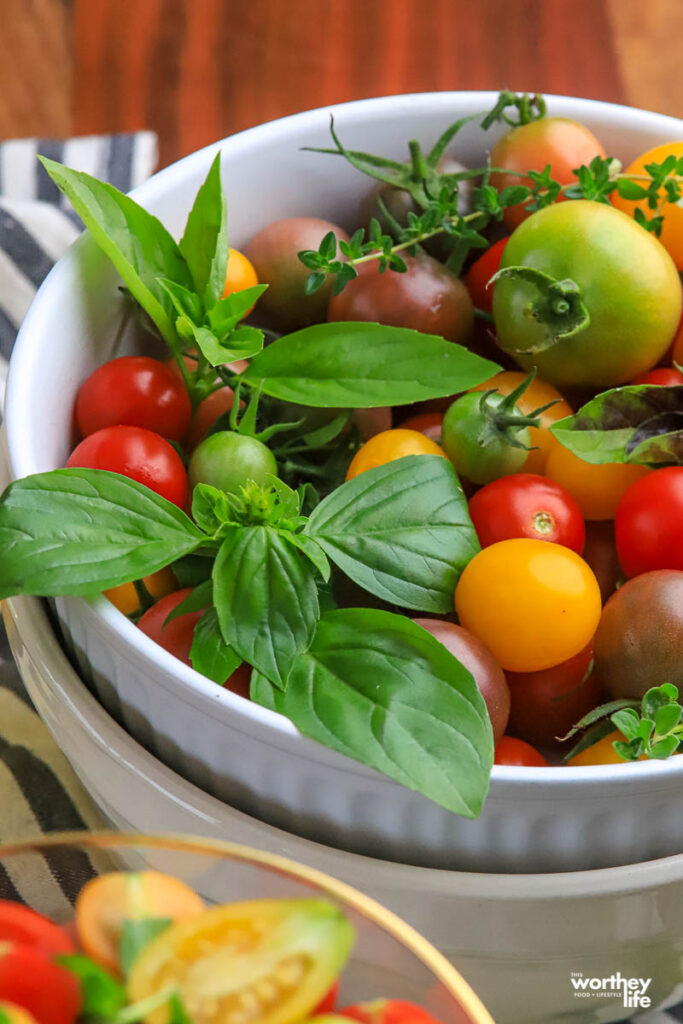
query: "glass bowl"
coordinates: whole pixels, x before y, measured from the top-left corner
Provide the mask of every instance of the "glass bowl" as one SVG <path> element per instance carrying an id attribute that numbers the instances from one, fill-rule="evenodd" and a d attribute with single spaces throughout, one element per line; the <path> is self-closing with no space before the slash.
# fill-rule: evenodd
<path id="1" fill-rule="evenodd" d="M 197 891 L 209 905 L 258 898 L 323 898 L 339 906 L 354 925 L 358 939 L 341 979 L 340 1005 L 380 998 L 412 1000 L 444 1024 L 495 1024 L 468 984 L 439 952 L 416 931 L 378 903 L 348 885 L 292 860 L 232 843 L 215 840 L 135 834 L 69 832 L 55 834 L 34 840 L 0 844 L 0 899 L 23 899 L 30 907 L 65 925 L 73 917 L 73 903 L 82 887 L 98 872 L 152 868 L 178 877 Z"/>

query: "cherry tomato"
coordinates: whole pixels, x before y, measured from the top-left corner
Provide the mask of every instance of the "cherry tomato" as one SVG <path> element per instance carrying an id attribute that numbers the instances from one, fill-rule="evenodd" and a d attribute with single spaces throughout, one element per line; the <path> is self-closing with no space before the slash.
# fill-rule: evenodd
<path id="1" fill-rule="evenodd" d="M 498 189 L 517 184 L 532 184 L 525 174 L 529 170 L 542 172 L 549 163 L 551 178 L 561 184 L 569 184 L 575 181 L 574 169 L 584 164 L 588 165 L 595 156 L 606 157 L 606 153 L 601 144 L 587 127 L 571 119 L 556 117 L 544 117 L 528 124 L 519 126 L 506 133 L 494 146 L 491 152 L 492 167 L 509 169 L 519 174 L 492 174 L 490 183 Z M 504 222 L 511 229 L 517 226 L 530 215 L 522 204 L 505 209 Z"/>
<path id="2" fill-rule="evenodd" d="M 274 455 L 266 445 L 254 438 L 227 430 L 217 432 L 206 437 L 196 448 L 191 458 L 188 471 L 190 483 L 193 488 L 199 483 L 205 483 L 229 493 L 239 493 L 241 488 L 250 482 L 265 486 L 271 482 L 270 478 L 277 475 L 277 465 Z"/>
<path id="3" fill-rule="evenodd" d="M 556 441 L 551 448 L 546 467 L 547 476 L 562 486 L 573 496 L 587 520 L 605 520 L 614 519 L 619 501 L 631 485 L 650 472 L 646 467 L 621 463 L 591 464 L 583 460 Z"/>
<path id="4" fill-rule="evenodd" d="M 522 467 L 524 472 L 544 474 L 549 452 L 555 442 L 548 428 L 554 423 L 572 414 L 573 410 L 557 389 L 543 380 L 536 378 L 529 384 L 516 403 L 517 408 L 525 415 L 529 415 L 539 408 L 551 402 L 556 403 L 539 415 L 542 426 L 529 428 L 531 450 L 527 454 L 526 459 Z M 472 391 L 487 391 L 495 388 L 503 395 L 507 395 L 514 390 L 525 380 L 527 375 L 518 371 L 503 371 L 476 387 Z"/>
<path id="5" fill-rule="evenodd" d="M 124 614 L 128 616 L 136 614 L 140 611 L 140 603 L 137 591 L 133 582 L 128 582 L 103 592 L 105 596 Z M 167 567 L 143 578 L 142 582 L 151 597 L 159 599 L 177 589 L 178 584 L 171 569 Z"/>
<path id="6" fill-rule="evenodd" d="M 166 650 L 192 668 L 190 653 L 196 625 L 203 613 L 201 611 L 184 613 L 165 625 L 168 615 L 191 592 L 191 588 L 184 588 L 164 597 L 143 614 L 138 623 L 138 627 L 148 636 Z M 245 664 L 241 664 L 223 685 L 236 694 L 248 699 L 251 668 Z"/>
<path id="7" fill-rule="evenodd" d="M 536 746 L 547 747 L 563 736 L 587 713 L 600 704 L 603 689 L 591 666 L 593 655 L 593 646 L 591 641 L 585 648 L 572 658 L 560 664 L 538 672 L 522 673 L 506 672 L 511 698 L 511 709 L 508 732 Z"/>
<path id="8" fill-rule="evenodd" d="M 232 294 L 254 286 L 259 283 L 257 273 L 249 259 L 241 252 L 233 248 L 229 248 L 225 287 L 223 293 L 224 298 Z"/>
<path id="9" fill-rule="evenodd" d="M 471 334 L 473 323 L 473 306 L 467 289 L 463 282 L 432 257 L 423 255 L 406 259 L 407 269 L 405 273 L 389 271 L 380 274 L 378 261 L 374 261 L 358 266 L 359 276 L 348 284 L 339 295 L 331 297 L 326 318 L 330 321 L 367 321 L 411 329 L 425 333 L 437 335 L 454 342 L 462 342 Z"/>
<path id="10" fill-rule="evenodd" d="M 397 999 L 378 999 L 373 1001 L 354 1004 L 339 1010 L 338 1015 L 358 1021 L 362 1024 L 439 1024 L 426 1010 L 414 1003 Z"/>
<path id="11" fill-rule="evenodd" d="M 537 767 L 548 766 L 548 762 L 544 756 L 530 744 L 519 739 L 508 736 L 504 736 L 495 749 L 494 764 L 504 766 L 522 766 Z"/>
<path id="12" fill-rule="evenodd" d="M 21 904 L 7 900 L 0 900 L 0 943 L 9 942 L 34 947 L 49 956 L 76 952 L 74 944 L 65 930 L 43 915 Z"/>
<path id="13" fill-rule="evenodd" d="M 323 237 L 331 231 L 340 239 L 348 241 L 348 234 L 336 224 L 313 217 L 294 217 L 273 222 L 262 229 L 246 246 L 245 254 L 253 266 L 260 282 L 268 284 L 268 289 L 259 300 L 259 309 L 273 317 L 278 327 L 289 330 L 324 320 L 332 286 L 331 278 L 314 295 L 305 295 L 305 285 L 310 272 L 297 257 L 301 250 L 317 250 Z"/>
<path id="14" fill-rule="evenodd" d="M 611 732 L 591 746 L 568 760 L 567 765 L 572 767 L 581 766 L 592 766 L 612 764 L 628 764 L 616 751 L 613 745 L 615 741 L 624 741 L 625 737 L 618 731 Z M 646 760 L 647 756 L 643 754 L 638 760 Z"/>
<path id="15" fill-rule="evenodd" d="M 489 287 L 489 282 L 499 269 L 503 252 L 508 240 L 507 237 L 496 242 L 470 266 L 464 278 L 465 283 L 469 291 L 474 306 L 481 310 L 488 312 L 492 312 L 493 286 Z"/>
<path id="16" fill-rule="evenodd" d="M 683 373 L 674 367 L 658 367 L 636 377 L 630 383 L 635 385 L 683 386 Z"/>
<path id="17" fill-rule="evenodd" d="M 672 345 L 671 356 L 672 362 L 679 366 L 683 366 L 683 317 L 682 319 Z"/>
<path id="18" fill-rule="evenodd" d="M 306 1019 L 329 991 L 345 963 L 354 940 L 354 929 L 337 907 L 320 900 L 261 899 L 213 907 L 190 920 L 174 924 L 145 947 L 133 965 L 128 981 L 129 998 L 136 1003 L 167 989 L 169 977 L 177 983 L 179 998 L 192 1019 L 207 1024 L 223 1024 L 236 1018 L 248 1004 L 248 1020 L 254 1024 L 289 1024 Z"/>
<path id="19" fill-rule="evenodd" d="M 444 415 L 442 433 L 442 446 L 459 475 L 476 484 L 486 484 L 499 477 L 519 472 L 525 463 L 530 442 L 529 427 L 520 423 L 518 427 L 513 427 L 510 422 L 511 410 L 504 408 L 505 397 L 497 392 L 486 396 L 477 392 L 469 392 L 459 397 L 453 402 Z M 515 406 L 513 412 L 521 418 L 521 411 Z"/>
<path id="20" fill-rule="evenodd" d="M 187 495 L 187 475 L 181 459 L 172 446 L 159 435 L 138 426 L 108 426 L 85 438 L 74 450 L 67 461 L 67 467 L 85 467 L 116 472 L 137 481 L 183 509 Z"/>
<path id="21" fill-rule="evenodd" d="M 350 480 L 361 473 L 409 455 L 436 455 L 447 458 L 440 446 L 419 431 L 396 428 L 379 433 L 365 443 L 354 456 L 347 471 L 346 479 Z"/>
<path id="22" fill-rule="evenodd" d="M 140 427 L 177 441 L 183 437 L 191 416 L 190 400 L 182 380 L 164 362 L 144 356 L 125 356 L 106 363 L 95 370 L 82 384 L 76 397 L 76 421 L 81 434 L 85 437 L 107 427 L 121 425 Z"/>
<path id="23" fill-rule="evenodd" d="M 626 577 L 632 577 L 656 569 L 672 569 L 683 570 L 683 466 L 673 466 L 657 470 L 638 480 L 629 488 L 621 499 L 617 508 L 615 520 L 615 534 L 619 560 Z"/>
<path id="24" fill-rule="evenodd" d="M 220 416 L 231 410 L 234 403 L 234 395 L 231 387 L 227 386 L 211 393 L 199 403 L 193 415 L 189 426 L 183 440 L 184 448 L 191 453 L 208 433 Z"/>
<path id="25" fill-rule="evenodd" d="M 590 521 L 586 523 L 586 541 L 583 553 L 583 557 L 595 574 L 600 587 L 601 596 L 603 605 L 616 589 L 622 577 L 622 573 L 617 554 L 613 522 L 605 520 L 603 521 Z"/>
<path id="26" fill-rule="evenodd" d="M 455 590 L 455 607 L 461 624 L 481 639 L 506 671 L 525 672 L 539 671 L 565 661 L 583 649 L 594 634 L 600 617 L 601 603 L 598 583 L 588 565 L 574 551 L 556 544 L 527 538 L 502 541 L 483 549 L 466 565 Z"/>
<path id="27" fill-rule="evenodd" d="M 26 1010 L 38 1024 L 74 1024 L 81 1007 L 80 985 L 76 977 L 65 968 L 57 964 L 40 949 L 10 942 L 0 948 L 0 999 Z"/>
<path id="28" fill-rule="evenodd" d="M 401 429 L 408 429 L 420 432 L 437 443 L 440 443 L 442 434 L 443 414 L 439 413 L 421 413 L 406 420 L 400 425 Z"/>
<path id="29" fill-rule="evenodd" d="M 656 570 L 630 579 L 612 595 L 604 607 L 594 641 L 596 672 L 612 698 L 641 698 L 649 688 L 667 683 L 683 688 L 683 572 L 674 570 Z"/>
<path id="30" fill-rule="evenodd" d="M 535 366 L 541 378 L 559 386 L 609 387 L 626 382 L 655 365 L 671 345 L 681 317 L 682 289 L 675 265 L 659 240 L 612 206 L 583 199 L 550 205 L 529 217 L 512 235 L 500 261 L 502 269 L 525 266 L 557 281 L 571 281 L 578 289 L 590 321 L 580 329 L 575 329 L 573 291 L 560 301 L 567 309 L 557 314 L 539 282 L 515 275 L 498 280 L 494 287 L 493 310 L 499 346 L 527 370 Z"/>
<path id="31" fill-rule="evenodd" d="M 469 511 L 482 547 L 507 539 L 525 537 L 562 544 L 581 554 L 585 540 L 585 524 L 578 504 L 565 489 L 555 482 L 534 474 L 520 473 L 493 481 L 474 494 L 469 503 Z"/>
<path id="32" fill-rule="evenodd" d="M 196 917 L 204 911 L 204 903 L 194 890 L 175 877 L 151 870 L 138 872 L 110 872 L 90 880 L 82 889 L 77 899 L 75 909 L 75 923 L 79 941 L 86 955 L 105 968 L 114 971 L 119 970 L 119 944 L 123 922 L 127 920 L 143 920 L 147 918 L 166 918 L 176 922 Z"/>
<path id="33" fill-rule="evenodd" d="M 352 412 L 352 420 L 358 430 L 360 436 L 363 440 L 367 440 L 386 430 L 391 429 L 392 421 L 392 412 L 390 407 L 376 407 L 365 409 L 354 409 Z"/>
<path id="34" fill-rule="evenodd" d="M 503 736 L 507 725 L 510 709 L 510 697 L 504 673 L 492 654 L 482 641 L 462 627 L 444 620 L 419 618 L 414 621 L 433 635 L 471 673 L 486 704 L 492 726 L 495 744 Z"/>
<path id="35" fill-rule="evenodd" d="M 661 213 L 663 220 L 660 241 L 670 254 L 678 270 L 683 269 L 683 211 L 678 203 L 667 203 L 662 204 Z M 647 175 L 646 165 L 652 163 L 661 163 L 670 155 L 674 155 L 677 159 L 683 156 L 683 142 L 676 141 L 658 145 L 640 156 L 630 164 L 624 173 L 638 175 Z M 642 210 L 649 218 L 653 212 L 648 208 L 647 200 L 630 200 L 622 198 L 615 190 L 611 197 L 613 205 L 630 216 L 634 215 L 636 209 Z M 648 181 L 635 182 L 647 187 Z M 664 190 L 660 189 L 660 194 L 664 199 Z"/>

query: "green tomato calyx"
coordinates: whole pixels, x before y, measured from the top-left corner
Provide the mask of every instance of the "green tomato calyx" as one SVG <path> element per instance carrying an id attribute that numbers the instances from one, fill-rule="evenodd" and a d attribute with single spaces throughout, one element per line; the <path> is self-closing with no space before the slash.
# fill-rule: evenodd
<path id="1" fill-rule="evenodd" d="M 480 438 L 483 444 L 496 439 L 512 447 L 522 448 L 528 451 L 533 449 L 517 436 L 528 427 L 541 427 L 540 415 L 559 400 L 555 400 L 534 410 L 529 414 L 524 414 L 516 404 L 535 378 L 536 374 L 535 368 L 515 389 L 506 396 L 502 396 L 496 389 L 484 392 L 479 401 L 478 410 L 482 418 L 482 426 Z"/>
<path id="2" fill-rule="evenodd" d="M 538 295 L 528 303 L 525 312 L 527 316 L 546 328 L 542 336 L 526 349 L 516 354 L 532 354 L 544 351 L 580 333 L 590 325 L 590 313 L 584 301 L 580 286 L 570 279 L 559 280 L 535 268 L 527 266 L 514 266 L 501 269 L 491 279 L 490 284 L 503 279 L 522 281 L 533 286 Z"/>

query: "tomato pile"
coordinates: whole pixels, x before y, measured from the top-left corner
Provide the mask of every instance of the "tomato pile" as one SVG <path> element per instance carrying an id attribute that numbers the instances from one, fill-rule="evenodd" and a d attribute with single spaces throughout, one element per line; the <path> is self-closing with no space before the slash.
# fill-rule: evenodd
<path id="1" fill-rule="evenodd" d="M 262 899 L 207 907 L 195 891 L 174 877 L 150 869 L 135 873 L 113 872 L 89 880 L 77 897 L 74 921 L 63 927 L 24 905 L 0 900 L 0 1016 L 5 1024 L 71 1024 L 91 1020 L 112 1024 L 144 1020 L 170 1024 L 218 1024 L 249 1007 L 249 1019 L 256 1024 L 297 1024 L 304 1021 L 351 1019 L 372 1024 L 439 1024 L 415 1003 L 384 999 L 338 1008 L 339 980 L 354 944 L 354 929 L 338 908 L 322 900 Z"/>
<path id="2" fill-rule="evenodd" d="M 144 278 L 121 246 L 105 248 L 171 358 L 123 355 L 96 369 L 80 386 L 74 411 L 79 437 L 64 469 L 14 483 L 0 501 L 0 529 L 14 532 L 14 558 L 0 570 L 0 593 L 91 594 L 103 591 L 147 636 L 218 684 L 290 718 L 301 731 L 470 817 L 480 813 L 492 760 L 509 765 L 613 763 L 676 754 L 683 735 L 677 687 L 683 682 L 683 339 L 681 312 L 683 142 L 657 148 L 624 171 L 585 125 L 546 114 L 542 98 L 504 93 L 480 125 L 507 124 L 485 167 L 467 168 L 449 155 L 462 122 L 449 126 L 427 155 L 412 141 L 408 164 L 346 149 L 332 125 L 333 153 L 374 180 L 358 224 L 343 225 L 301 215 L 261 226 L 240 252 L 229 247 L 218 157 L 198 195 L 180 244 L 151 215 L 137 208 L 138 230 L 157 250 Z M 89 226 L 101 231 L 100 182 L 48 161 L 48 170 Z M 53 517 L 35 515 L 29 540 L 22 515 L 50 507 Z"/>

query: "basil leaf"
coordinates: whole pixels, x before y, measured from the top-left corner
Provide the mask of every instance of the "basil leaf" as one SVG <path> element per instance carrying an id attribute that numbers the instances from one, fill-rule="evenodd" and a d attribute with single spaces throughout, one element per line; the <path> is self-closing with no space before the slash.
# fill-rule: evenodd
<path id="1" fill-rule="evenodd" d="M 613 462 L 659 465 L 683 464 L 683 386 L 634 385 L 612 389 L 597 396 L 586 404 L 574 415 L 561 420 L 551 426 L 551 431 L 560 443 L 585 461 L 596 465 Z"/>
<path id="2" fill-rule="evenodd" d="M 264 337 L 262 331 L 247 325 L 243 325 L 234 329 L 221 341 L 209 328 L 190 323 L 190 327 L 196 344 L 210 365 L 217 366 L 244 358 L 249 358 L 262 350 Z"/>
<path id="3" fill-rule="evenodd" d="M 428 632 L 405 617 L 373 609 L 346 609 L 327 612 L 320 620 L 311 648 L 294 659 L 285 692 L 274 689 L 265 697 L 266 681 L 259 677 L 252 680 L 252 698 L 288 717 L 304 735 L 375 769 L 459 815 L 475 819 L 481 812 L 493 759 L 493 741 L 490 721 L 485 705 L 470 673 Z"/>
<path id="4" fill-rule="evenodd" d="M 320 574 L 325 583 L 330 579 L 331 569 L 326 555 L 320 544 L 313 538 L 300 533 L 297 534 L 289 530 L 284 530 L 280 531 L 281 538 L 303 552 L 316 568 Z"/>
<path id="5" fill-rule="evenodd" d="M 210 580 L 213 564 L 213 552 L 202 553 L 184 556 L 170 565 L 180 588 L 195 587 L 205 581 Z"/>
<path id="6" fill-rule="evenodd" d="M 227 203 L 222 187 L 220 171 L 221 154 L 219 152 L 212 163 L 205 181 L 198 191 L 187 221 L 184 233 L 179 246 L 190 270 L 196 291 L 208 308 L 221 299 L 225 287 L 229 251 L 227 225 Z"/>
<path id="7" fill-rule="evenodd" d="M 211 579 L 207 579 L 199 584 L 177 605 L 173 608 L 164 621 L 164 627 L 182 615 L 204 610 L 212 605 L 213 585 Z"/>
<path id="8" fill-rule="evenodd" d="M 292 660 L 311 643 L 319 613 L 319 606 L 313 566 L 286 543 L 276 529 L 268 526 L 245 526 L 234 528 L 228 533 L 219 550 L 213 572 L 214 598 L 223 637 L 245 661 L 262 672 L 277 686 L 284 688 Z"/>
<path id="9" fill-rule="evenodd" d="M 177 993 L 173 993 L 170 998 L 169 1003 L 169 1019 L 168 1024 L 192 1024 L 192 1020 L 189 1015 Z"/>
<path id="10" fill-rule="evenodd" d="M 175 343 L 175 310 L 170 297 L 159 279 L 167 278 L 188 289 L 193 289 L 192 277 L 179 247 L 160 221 L 130 198 L 113 187 L 83 172 L 73 170 L 43 156 L 38 156 L 50 176 L 67 197 L 91 233 L 94 240 L 114 265 L 132 295 L 149 316 L 167 342 Z"/>
<path id="11" fill-rule="evenodd" d="M 313 511 L 305 528 L 306 534 L 315 538 L 330 558 L 353 580 L 371 593 L 391 603 L 410 608 L 443 613 L 452 611 L 455 587 L 463 568 L 479 550 L 478 539 L 467 510 L 467 502 L 452 464 L 440 456 L 408 456 L 367 471 L 344 483 L 324 499 Z"/>
<path id="12" fill-rule="evenodd" d="M 413 403 L 419 400 L 447 396 L 466 390 L 486 380 L 500 369 L 497 365 L 443 338 L 411 330 L 370 323 L 347 322 L 318 324 L 277 339 L 252 359 L 244 375 L 246 381 L 256 385 L 262 382 L 263 391 L 272 396 L 308 406 L 360 408 Z"/>
<path id="13" fill-rule="evenodd" d="M 173 923 L 170 918 L 157 918 L 152 917 L 133 920 L 123 920 L 119 946 L 119 961 L 124 975 L 128 975 L 135 961 L 144 948 Z"/>
<path id="14" fill-rule="evenodd" d="M 195 670 L 220 685 L 225 683 L 243 661 L 224 640 L 220 630 L 216 609 L 211 607 L 204 614 L 195 627 L 190 653 L 190 659 Z"/>
<path id="15" fill-rule="evenodd" d="M 203 306 L 200 298 L 196 293 L 166 278 L 159 278 L 160 283 L 169 296 L 176 312 L 179 317 L 185 317 L 192 323 L 201 323 L 203 316 Z"/>
<path id="16" fill-rule="evenodd" d="M 225 492 L 208 484 L 198 483 L 193 490 L 192 503 L 192 515 L 199 528 L 212 536 L 226 524 L 234 521 L 234 512 Z"/>
<path id="17" fill-rule="evenodd" d="M 64 967 L 78 979 L 80 985 L 81 999 L 80 1016 L 109 1019 L 115 1017 L 118 1011 L 127 1004 L 126 988 L 105 970 L 86 956 L 75 954 L 57 955 L 56 962 Z"/>
<path id="18" fill-rule="evenodd" d="M 246 316 L 260 296 L 267 290 L 268 284 L 262 284 L 253 286 L 227 296 L 210 308 L 207 315 L 209 325 L 212 330 L 221 340 L 240 320 Z"/>
<path id="19" fill-rule="evenodd" d="M 182 510 L 138 482 L 108 471 L 79 468 L 69 468 L 30 476 L 10 484 L 0 499 L 0 597 L 22 594 L 45 596 L 93 594 L 128 581 L 139 579 L 164 567 L 177 558 L 194 550 L 206 539 Z"/>

